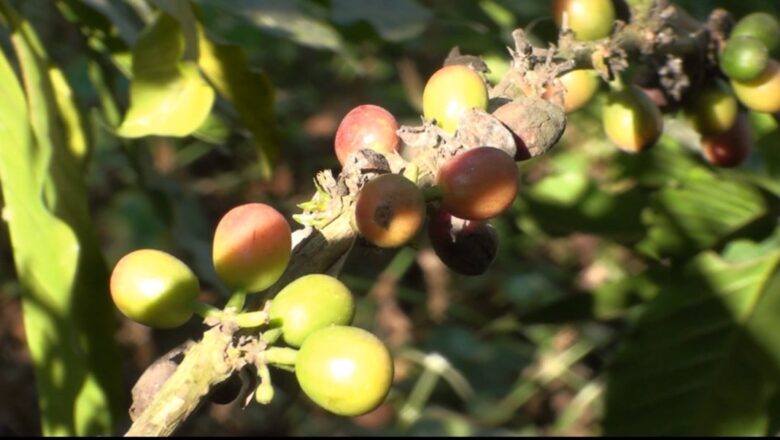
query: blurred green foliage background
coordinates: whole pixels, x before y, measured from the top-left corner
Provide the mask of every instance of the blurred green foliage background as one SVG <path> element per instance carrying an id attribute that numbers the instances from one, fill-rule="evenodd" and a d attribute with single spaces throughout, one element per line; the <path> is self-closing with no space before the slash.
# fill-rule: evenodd
<path id="1" fill-rule="evenodd" d="M 142 246 L 163 249 L 185 260 L 201 278 L 203 300 L 220 305 L 226 294 L 211 266 L 211 235 L 219 217 L 233 206 L 250 201 L 269 203 L 290 218 L 312 194 L 315 171 L 340 168 L 333 152 L 333 136 L 341 118 L 354 106 L 371 102 L 391 110 L 403 125 L 420 123 L 422 87 L 453 47 L 486 58 L 494 81 L 506 67 L 511 29 L 522 27 L 542 45 L 556 38 L 550 2 L 498 0 L 196 0 L 192 17 L 181 11 L 188 1 L 1 0 L 0 46 L 10 66 L 2 70 L 0 108 L 0 183 L 4 216 L 27 211 L 31 224 L 16 233 L 0 222 L 0 435 L 123 432 L 129 425 L 130 388 L 145 367 L 172 347 L 203 332 L 196 320 L 177 330 L 155 331 L 127 320 L 108 304 L 105 277 L 121 256 Z M 181 428 L 184 435 L 425 435 L 777 434 L 780 411 L 780 237 L 777 232 L 780 161 L 778 123 L 769 115 L 751 114 L 755 145 L 748 162 L 734 170 L 715 170 L 700 158 L 696 143 L 672 114 L 660 144 L 636 157 L 621 153 L 604 138 L 600 119 L 603 95 L 569 118 L 563 141 L 547 155 L 521 163 L 521 193 L 510 211 L 492 222 L 500 234 L 499 255 L 488 273 L 477 277 L 462 277 L 441 266 L 424 239 L 399 251 L 380 251 L 361 244 L 349 256 L 341 276 L 359 300 L 356 324 L 380 335 L 394 351 L 397 378 L 386 404 L 366 416 L 350 419 L 330 416 L 299 393 L 293 375 L 275 370 L 277 397 L 269 406 L 206 405 Z M 217 92 L 197 91 L 192 102 L 216 101 L 209 118 L 192 133 L 192 110 L 152 118 L 157 124 L 169 117 L 168 135 L 150 134 L 123 122 L 139 79 L 197 68 Z M 720 6 L 737 18 L 757 9 L 780 14 L 777 1 L 691 0 L 676 2 L 699 20 Z M 49 90 L 34 79 L 56 65 L 71 88 L 76 108 L 61 107 L 62 87 Z M 178 31 L 188 39 L 181 60 L 165 58 L 165 42 Z M 200 43 L 200 61 L 187 52 L 194 30 L 185 23 L 200 23 L 208 38 Z M 45 140 L 58 139 L 51 151 L 70 147 L 70 159 L 41 160 Z M 62 134 L 47 131 L 46 115 L 77 118 Z M 71 287 L 48 310 L 35 292 L 52 292 L 66 284 Z M 151 25 L 159 8 L 174 16 L 151 37 L 142 31 Z M 73 237 L 50 231 L 50 213 L 66 219 Z M 69 246 L 82 243 L 75 268 L 45 266 L 75 258 Z M 204 67 L 206 56 L 227 75 Z M 157 109 L 158 90 L 148 104 Z M 47 169 L 49 178 L 31 179 Z M 67 399 L 80 401 L 75 411 Z M 19 93 L 23 85 L 28 108 Z"/>

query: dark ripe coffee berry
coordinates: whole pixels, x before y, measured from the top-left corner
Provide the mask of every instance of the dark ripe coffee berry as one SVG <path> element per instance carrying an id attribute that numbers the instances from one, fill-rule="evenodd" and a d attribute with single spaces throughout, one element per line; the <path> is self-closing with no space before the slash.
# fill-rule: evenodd
<path id="1" fill-rule="evenodd" d="M 498 236 L 494 228 L 488 222 L 460 219 L 441 209 L 432 209 L 428 226 L 428 235 L 433 249 L 441 261 L 453 271 L 465 275 L 474 276 L 483 274 L 495 259 L 498 247 Z"/>
<path id="2" fill-rule="evenodd" d="M 751 141 L 752 143 L 749 121 L 744 113 L 740 113 L 732 127 L 727 131 L 717 135 L 707 137 L 703 137 L 701 145 L 704 158 L 710 163 L 716 166 L 725 167 L 735 167 L 741 164 L 747 157 L 750 151 Z"/>

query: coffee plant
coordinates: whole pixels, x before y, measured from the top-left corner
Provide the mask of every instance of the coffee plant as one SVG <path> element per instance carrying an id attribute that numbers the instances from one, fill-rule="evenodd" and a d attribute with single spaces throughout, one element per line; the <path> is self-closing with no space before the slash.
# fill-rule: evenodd
<path id="1" fill-rule="evenodd" d="M 22 391 L 29 381 L 0 380 L 9 409 L 31 394 L 37 405 L 0 415 L 0 433 L 31 434 L 31 413 L 43 435 L 323 435 L 774 435 L 780 430 L 780 41 L 780 5 L 773 1 L 569 0 L 538 1 L 219 0 L 0 0 L 0 178 L 2 217 L 0 279 L 7 378 L 30 366 L 37 390 Z"/>

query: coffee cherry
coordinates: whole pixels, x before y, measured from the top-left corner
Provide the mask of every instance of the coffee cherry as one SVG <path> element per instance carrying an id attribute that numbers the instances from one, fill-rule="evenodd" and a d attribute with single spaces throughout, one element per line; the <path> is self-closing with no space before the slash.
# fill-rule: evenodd
<path id="1" fill-rule="evenodd" d="M 622 89 L 610 92 L 607 102 L 603 110 L 602 118 L 604 129 L 609 139 L 624 151 L 634 153 L 642 151 L 651 146 L 657 141 L 663 130 L 663 120 L 659 109 L 643 91 L 634 85 L 628 85 Z"/>
<path id="2" fill-rule="evenodd" d="M 732 127 L 725 132 L 712 136 L 703 137 L 701 143 L 702 153 L 705 159 L 710 163 L 716 166 L 725 167 L 735 167 L 739 165 L 746 159 L 749 154 L 752 141 L 749 122 L 745 113 L 740 113 Z"/>
<path id="3" fill-rule="evenodd" d="M 397 151 L 400 145 L 400 140 L 396 132 L 400 128 L 395 116 L 383 108 L 375 105 L 367 104 L 353 108 L 342 120 L 335 135 L 335 151 L 339 162 L 343 165 L 351 152 L 362 149 L 371 149 L 380 153 L 389 154 Z"/>
<path id="4" fill-rule="evenodd" d="M 116 265 L 110 278 L 110 292 L 114 303 L 125 316 L 147 326 L 164 329 L 177 327 L 187 322 L 194 313 L 193 304 L 199 294 L 199 283 L 196 277 L 186 264 L 170 254 L 158 250 L 143 249 L 126 254 Z"/>
<path id="5" fill-rule="evenodd" d="M 425 199 L 420 189 L 412 182 L 402 175 L 396 174 L 383 174 L 366 183 L 358 194 L 355 209 L 355 221 L 357 228 L 361 235 L 376 246 L 389 248 L 401 246 L 411 240 L 416 234 L 424 222 L 425 216 Z"/>
<path id="6" fill-rule="evenodd" d="M 753 80 L 759 76 L 765 69 L 770 59 L 768 51 L 766 47 L 761 41 L 754 37 L 748 36 L 738 36 L 729 40 L 720 56 L 719 65 L 722 71 L 731 79 L 741 81 L 748 81 Z"/>
<path id="7" fill-rule="evenodd" d="M 732 80 L 731 84 L 738 99 L 747 107 L 755 111 L 761 112 L 772 113 L 780 111 L 780 63 L 770 59 L 763 73 L 753 80 L 747 81 L 742 81 Z"/>
<path id="8" fill-rule="evenodd" d="M 367 413 L 380 405 L 388 394 L 393 378 L 393 363 L 389 350 L 376 336 L 360 328 L 343 326 L 330 326 L 314 332 L 304 342 L 296 358 L 295 374 L 304 393 L 321 407 L 335 414 L 346 416 L 355 416 Z"/>
<path id="9" fill-rule="evenodd" d="M 780 24 L 775 17 L 765 12 L 756 12 L 747 15 L 738 21 L 732 30 L 729 36 L 730 39 L 742 36 L 748 36 L 756 38 L 762 42 L 766 47 L 770 54 L 776 54 L 780 49 Z"/>
<path id="10" fill-rule="evenodd" d="M 563 106 L 565 113 L 571 113 L 581 108 L 591 100 L 598 91 L 600 83 L 598 75 L 593 69 L 578 69 L 566 73 L 559 78 L 565 89 Z"/>
<path id="11" fill-rule="evenodd" d="M 737 101 L 728 85 L 721 80 L 715 80 L 701 91 L 695 94 L 690 105 L 685 111 L 695 130 L 704 135 L 714 135 L 725 132 L 733 126 L 737 118 L 738 110 L 738 105 Z"/>
<path id="12" fill-rule="evenodd" d="M 461 117 L 467 109 L 475 108 L 486 111 L 488 103 L 488 95 L 487 88 L 483 80 L 475 71 L 464 65 L 450 65 L 442 68 L 433 74 L 426 84 L 423 94 L 423 110 L 425 118 L 434 120 L 443 129 L 451 133 L 455 131 Z"/>
<path id="13" fill-rule="evenodd" d="M 593 40 L 603 38 L 610 35 L 615 19 L 615 10 L 612 0 L 555 0 L 553 3 L 553 16 L 558 27 L 562 27 L 563 13 L 566 12 L 568 19 L 568 25 L 574 33 L 577 40 Z"/>
<path id="14" fill-rule="evenodd" d="M 322 328 L 332 325 L 347 325 L 351 323 L 354 313 L 354 302 L 350 290 L 339 280 L 331 276 L 323 274 L 310 274 L 297 279 L 282 289 L 272 301 L 269 313 L 272 324 L 281 326 L 284 341 L 290 346 L 299 347 L 310 334 Z"/>
<path id="15" fill-rule="evenodd" d="M 451 158 L 440 167 L 437 177 L 437 181 L 442 193 L 442 207 L 456 217 L 472 220 L 485 220 L 499 215 L 511 205 L 517 193 L 518 187 L 518 170 L 513 158 L 501 150 L 493 147 L 479 147 L 464 151 Z"/>
<path id="16" fill-rule="evenodd" d="M 213 259 L 216 271 L 222 281 L 233 290 L 242 290 L 248 293 L 256 292 L 266 289 L 279 279 L 289 263 L 291 252 L 291 229 L 285 218 L 272 207 L 259 203 L 250 203 L 233 208 L 223 216 L 216 227 L 213 245 Z"/>
<path id="17" fill-rule="evenodd" d="M 446 211 L 433 208 L 428 225 L 428 235 L 433 249 L 442 262 L 452 270 L 460 274 L 472 276 L 483 274 L 495 259 L 498 247 L 498 236 L 493 227 L 486 221 L 465 220 L 454 217 Z"/>

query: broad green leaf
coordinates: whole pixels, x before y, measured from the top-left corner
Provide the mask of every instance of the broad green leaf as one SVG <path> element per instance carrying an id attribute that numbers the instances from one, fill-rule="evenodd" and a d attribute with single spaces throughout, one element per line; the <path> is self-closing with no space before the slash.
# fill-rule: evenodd
<path id="1" fill-rule="evenodd" d="M 516 24 L 517 17 L 513 13 L 513 12 L 494 0 L 483 0 L 479 2 L 480 8 L 503 30 L 511 30 Z"/>
<path id="2" fill-rule="evenodd" d="M 240 46 L 219 44 L 211 41 L 206 35 L 204 30 L 200 28 L 200 51 L 199 66 L 220 94 L 236 108 L 240 120 L 252 134 L 258 148 L 262 173 L 266 177 L 270 176 L 272 164 L 278 156 L 278 138 L 276 120 L 274 109 L 274 91 L 269 79 L 264 73 L 251 70 L 243 50 Z"/>
<path id="3" fill-rule="evenodd" d="M 398 42 L 418 36 L 424 29 L 432 15 L 430 11 L 412 0 L 395 0 L 391 2 L 380 0 L 333 0 L 331 4 L 333 21 L 346 24 L 363 20 L 371 24 L 385 41 Z"/>
<path id="4" fill-rule="evenodd" d="M 85 37 L 90 48 L 99 53 L 105 54 L 126 77 L 131 75 L 131 55 L 129 47 L 137 38 L 137 31 L 122 14 L 115 10 L 110 3 L 98 1 L 88 1 L 95 9 L 84 4 L 80 1 L 72 1 L 58 0 L 54 3 L 58 9 L 67 20 L 76 25 Z M 107 19 L 112 17 L 113 21 Z"/>
<path id="5" fill-rule="evenodd" d="M 552 235 L 565 235 L 575 232 L 596 233 L 623 240 L 635 240 L 641 237 L 643 230 L 640 220 L 640 213 L 646 202 L 646 195 L 637 187 L 614 190 L 597 182 L 589 175 L 587 158 L 577 154 L 558 154 L 549 165 L 553 170 L 546 177 L 526 187 L 519 193 L 517 205 L 522 214 L 531 218 L 542 231 Z"/>
<path id="6" fill-rule="evenodd" d="M 759 190 L 751 185 L 733 180 L 711 177 L 692 178 L 669 184 L 655 193 L 649 208 L 643 215 L 643 221 L 648 227 L 647 236 L 638 245 L 639 249 L 653 256 L 682 256 L 694 254 L 699 250 L 710 248 L 736 232 L 758 221 L 767 214 L 768 208 L 766 200 Z"/>
<path id="7" fill-rule="evenodd" d="M 242 18 L 260 29 L 273 35 L 291 40 L 299 44 L 315 48 L 326 49 L 341 52 L 344 48 L 344 43 L 338 32 L 320 16 L 313 12 L 324 8 L 316 8 L 314 4 L 310 4 L 299 0 L 232 0 L 228 2 L 220 0 L 200 0 L 200 3 L 212 5 L 226 12 Z"/>
<path id="8" fill-rule="evenodd" d="M 173 136 L 181 137 L 189 135 L 199 127 L 210 113 L 215 97 L 214 91 L 201 76 L 196 63 L 192 61 L 182 61 L 185 49 L 185 39 L 177 20 L 162 12 L 151 25 L 142 33 L 133 51 L 132 81 L 130 87 L 130 107 L 117 132 L 120 136 L 132 138 L 150 135 Z"/>
<path id="9" fill-rule="evenodd" d="M 185 39 L 185 50 L 183 55 L 183 59 L 191 61 L 196 61 L 199 56 L 198 31 L 197 24 L 197 20 L 190 4 L 190 0 L 154 0 L 154 3 L 163 11 L 176 19 L 180 26 Z"/>
<path id="10" fill-rule="evenodd" d="M 740 181 L 754 185 L 768 192 L 776 197 L 780 197 L 780 183 L 777 179 L 756 170 L 744 169 L 739 169 L 722 170 L 719 174 L 726 179 Z"/>
<path id="11" fill-rule="evenodd" d="M 7 222 L 17 274 L 23 289 L 22 300 L 26 335 L 35 370 L 44 435 L 95 435 L 112 433 L 114 421 L 119 413 L 119 367 L 118 350 L 113 340 L 114 314 L 108 291 L 108 272 L 99 249 L 90 218 L 82 172 L 56 122 L 57 108 L 44 51 L 32 28 L 5 4 L 0 4 L 0 11 L 11 27 L 11 41 L 16 52 L 27 95 L 23 91 L 9 62 L 0 51 L 0 63 L 0 138 L 4 139 L 0 153 L 0 183 L 4 200 L 3 219 Z"/>
<path id="12" fill-rule="evenodd" d="M 51 65 L 49 68 L 49 78 L 55 93 L 55 98 L 66 136 L 67 145 L 73 156 L 83 162 L 89 152 L 90 146 L 90 141 L 87 136 L 88 131 L 83 116 L 75 100 L 74 93 L 67 80 L 60 69 Z"/>
<path id="13" fill-rule="evenodd" d="M 75 2 L 71 1 L 66 3 L 82 3 L 91 9 L 98 12 L 105 17 L 107 22 L 117 29 L 119 35 L 127 44 L 132 45 L 138 39 L 139 33 L 138 27 L 134 22 L 135 17 L 131 17 L 128 10 L 127 5 L 110 0 L 79 0 Z"/>
<path id="14" fill-rule="evenodd" d="M 226 144 L 231 133 L 231 128 L 224 119 L 220 118 L 216 113 L 211 113 L 204 122 L 193 134 L 194 137 L 212 145 L 224 145 Z"/>
<path id="15" fill-rule="evenodd" d="M 780 379 L 780 335 L 777 324 L 780 311 L 780 251 L 774 238 L 772 246 L 753 245 L 743 242 L 727 248 L 721 256 L 709 250 L 681 269 L 672 270 L 658 280 L 661 293 L 651 301 L 610 367 L 606 401 L 605 434 L 613 435 L 766 435 L 769 422 L 769 402 L 776 392 Z"/>
<path id="16" fill-rule="evenodd" d="M 771 175 L 773 180 L 777 181 L 778 176 L 780 176 L 780 152 L 777 147 L 780 137 L 780 119 L 776 119 L 772 115 L 764 113 L 749 112 L 753 138 L 755 155 L 762 159 L 759 163 L 766 172 Z M 757 170 L 750 170 L 752 171 L 757 174 Z"/>
<path id="17" fill-rule="evenodd" d="M 97 62 L 93 60 L 88 63 L 87 72 L 91 84 L 98 96 L 100 104 L 100 110 L 93 108 L 93 114 L 99 113 L 103 119 L 103 126 L 106 131 L 110 131 L 110 127 L 114 127 L 120 124 L 121 118 L 121 112 L 115 100 L 110 87 L 106 80 L 102 66 Z M 101 143 L 97 142 L 94 144 L 98 145 Z M 111 136 L 113 139 L 113 132 Z"/>
<path id="18" fill-rule="evenodd" d="M 659 142 L 651 148 L 641 154 L 622 154 L 616 155 L 609 165 L 616 175 L 615 179 L 627 178 L 638 181 L 641 185 L 655 187 L 667 185 L 672 182 L 698 177 L 713 176 L 713 171 L 681 144 L 668 136 L 663 136 Z"/>
<path id="19" fill-rule="evenodd" d="M 519 317 L 524 324 L 553 323 L 569 323 L 577 321 L 600 320 L 607 320 L 623 316 L 629 308 L 645 298 L 654 296 L 657 292 L 658 287 L 645 276 L 632 276 L 603 284 L 590 293 L 571 293 L 554 299 L 548 304 L 526 310 L 518 310 Z"/>

